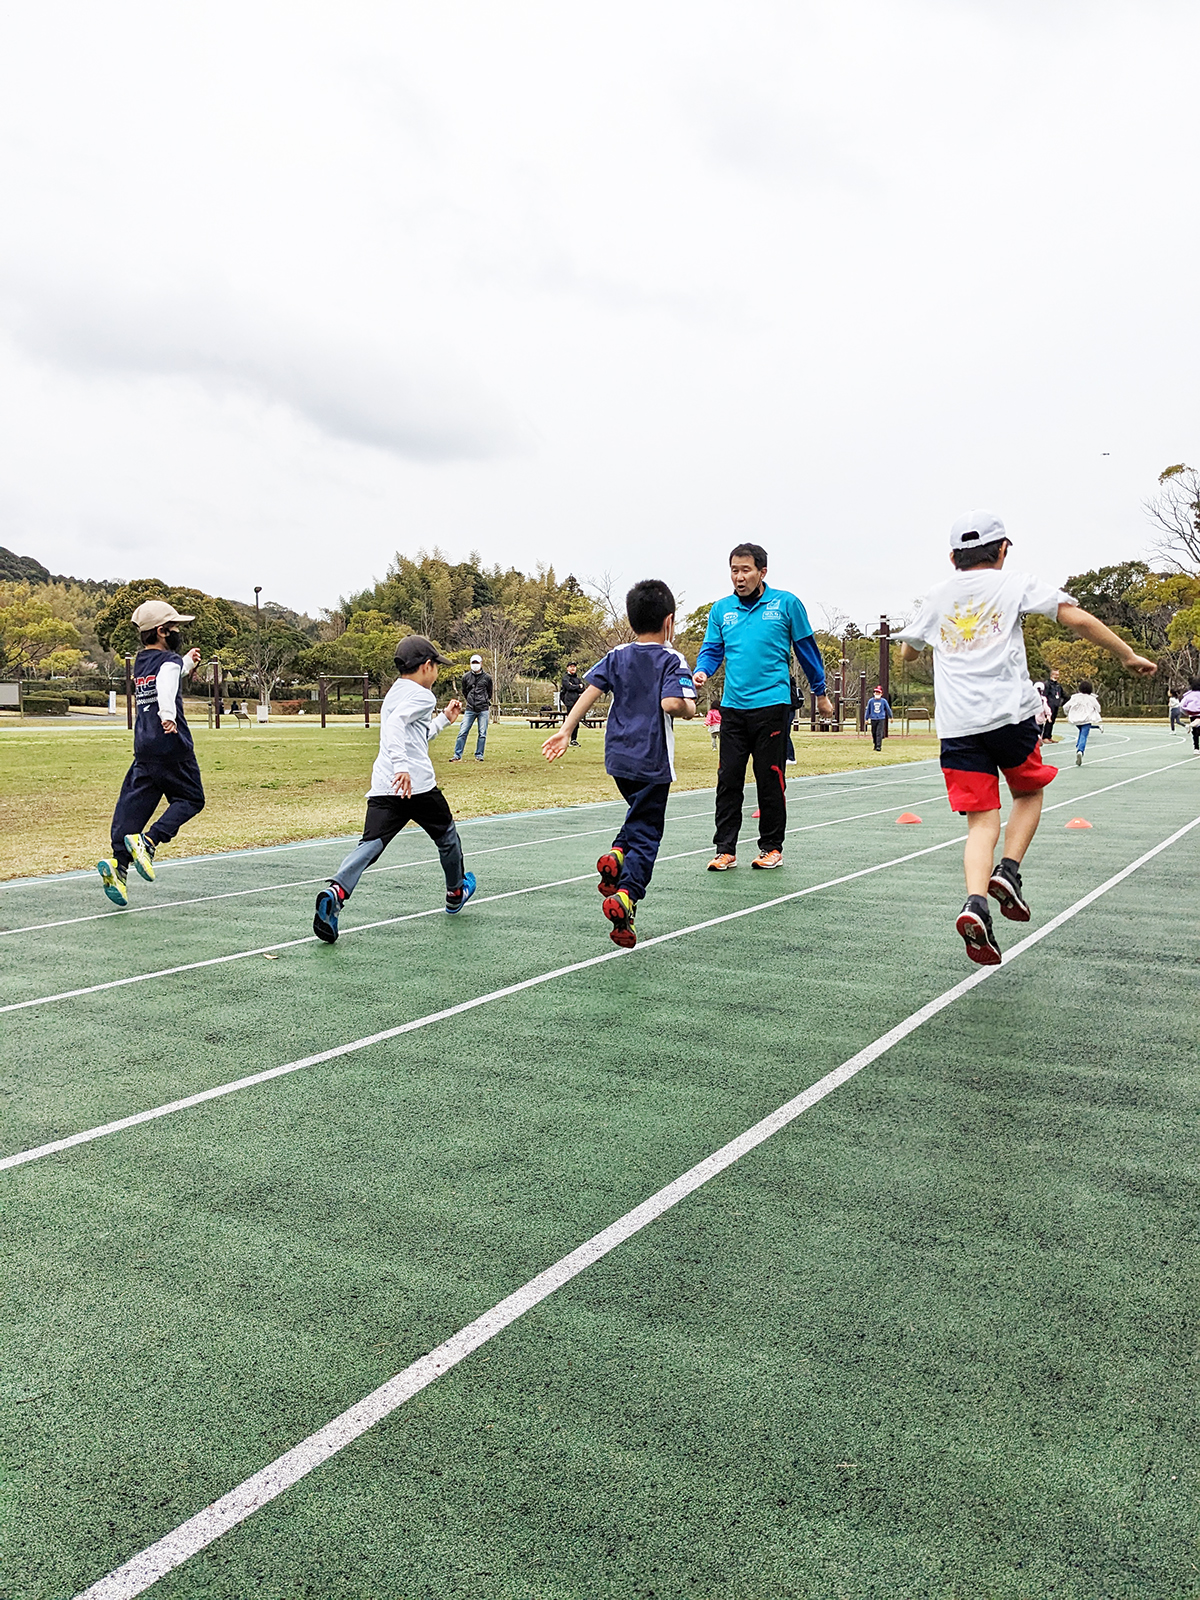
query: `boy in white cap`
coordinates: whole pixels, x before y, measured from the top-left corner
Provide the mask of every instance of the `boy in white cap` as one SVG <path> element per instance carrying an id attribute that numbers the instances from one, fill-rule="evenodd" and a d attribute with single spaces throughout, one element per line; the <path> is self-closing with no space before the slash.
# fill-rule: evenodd
<path id="1" fill-rule="evenodd" d="M 484 758 L 493 687 L 492 677 L 483 670 L 482 656 L 474 653 L 470 659 L 470 671 L 460 680 L 465 713 L 451 761 L 461 760 L 469 732 L 473 722 L 476 728 L 475 760 L 482 762 Z"/>
<path id="2" fill-rule="evenodd" d="M 933 647 L 936 723 L 941 742 L 941 763 L 952 809 L 967 816 L 968 832 L 964 858 L 967 900 L 955 923 L 971 961 L 987 965 L 1000 963 L 987 897 L 995 897 L 1005 918 L 1025 923 L 1032 914 L 1023 896 L 1020 865 L 1040 822 L 1043 788 L 1057 776 L 1057 769 L 1042 764 L 1036 719 L 1040 699 L 1029 677 L 1021 623 L 1026 613 L 1044 614 L 1114 654 L 1130 672 L 1148 676 L 1157 669 L 1064 591 L 1027 573 L 1003 570 L 1010 542 L 1000 517 L 977 510 L 958 520 L 951 529 L 950 552 L 955 576 L 929 592 L 916 619 L 900 633 L 902 659 L 914 661 L 925 644 Z M 993 865 L 1000 834 L 998 777 L 1002 771 L 1013 797 L 1001 862 Z"/>
<path id="3" fill-rule="evenodd" d="M 127 874 L 132 863 L 142 878 L 153 882 L 156 847 L 173 839 L 181 826 L 204 809 L 205 799 L 191 734 L 183 712 L 182 679 L 194 672 L 201 655 L 197 648 L 182 657 L 180 628 L 195 617 L 178 613 L 168 601 L 150 600 L 137 607 L 130 618 L 139 631 L 141 647 L 134 663 L 135 704 L 134 759 L 120 791 L 111 825 L 112 855 L 96 864 L 108 899 L 122 908 L 128 903 Z M 147 825 L 164 796 L 169 803 L 161 818 L 147 829 Z"/>
<path id="4" fill-rule="evenodd" d="M 458 718 L 462 704 L 452 699 L 444 713 L 437 713 L 433 691 L 441 666 L 449 664 L 427 637 L 413 635 L 400 639 L 394 655 L 400 675 L 384 699 L 380 713 L 380 751 L 373 768 L 362 837 L 317 898 L 312 930 L 326 943 L 337 942 L 339 912 L 367 868 L 382 855 L 388 844 L 412 820 L 432 838 L 440 857 L 446 885 L 446 913 L 456 915 L 476 891 L 475 875 L 464 871 L 462 847 L 448 802 L 439 787 L 427 747 L 432 738 Z"/>

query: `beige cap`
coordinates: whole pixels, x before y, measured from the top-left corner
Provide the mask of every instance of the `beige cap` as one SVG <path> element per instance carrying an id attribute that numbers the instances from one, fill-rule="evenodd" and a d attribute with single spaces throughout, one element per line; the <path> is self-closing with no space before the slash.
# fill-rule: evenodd
<path id="1" fill-rule="evenodd" d="M 195 620 L 194 615 L 179 614 L 170 603 L 162 600 L 151 600 L 143 603 L 132 613 L 131 621 L 141 631 L 155 629 L 169 623 L 186 623 Z"/>

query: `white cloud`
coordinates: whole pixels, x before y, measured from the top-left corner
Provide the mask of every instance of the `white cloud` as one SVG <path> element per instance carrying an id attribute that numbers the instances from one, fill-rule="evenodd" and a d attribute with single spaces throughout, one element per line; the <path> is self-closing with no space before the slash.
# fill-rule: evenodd
<path id="1" fill-rule="evenodd" d="M 458 554 L 633 578 L 657 571 L 695 604 L 717 591 L 729 545 L 749 535 L 770 547 L 775 578 L 863 620 L 903 605 L 944 562 L 944 529 L 965 506 L 994 503 L 1050 577 L 1135 553 L 1147 542 L 1140 504 L 1166 462 L 1197 457 L 1194 302 L 1193 111 L 1164 66 L 1198 54 L 1200 13 L 1178 4 L 1012 7 L 990 0 L 626 3 L 590 10 L 535 1 L 312 5 L 216 0 L 201 8 L 51 1 L 11 12 L 0 30 L 0 173 L 8 343 L 0 347 L 0 541 L 72 572 L 158 571 L 237 594 L 262 577 L 278 599 L 315 607 L 381 573 L 394 549 L 436 543 Z"/>

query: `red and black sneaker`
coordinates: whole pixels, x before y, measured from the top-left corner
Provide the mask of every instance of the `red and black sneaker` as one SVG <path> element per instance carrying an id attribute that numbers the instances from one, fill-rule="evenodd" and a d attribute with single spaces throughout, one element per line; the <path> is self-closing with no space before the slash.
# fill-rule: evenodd
<path id="1" fill-rule="evenodd" d="M 1021 874 L 1015 863 L 1005 857 L 994 870 L 988 886 L 989 895 L 998 901 L 1002 915 L 1007 919 L 1018 922 L 1028 922 L 1031 917 L 1030 908 L 1023 896 Z"/>
<path id="2" fill-rule="evenodd" d="M 614 895 L 618 889 L 625 856 L 623 848 L 614 846 L 610 851 L 599 858 L 596 865 L 600 878 L 597 888 L 603 895 Z"/>
<path id="3" fill-rule="evenodd" d="M 956 921 L 956 930 L 964 940 L 968 957 L 974 962 L 981 965 L 998 965 L 1002 959 L 1002 953 L 995 939 L 990 912 L 986 898 L 978 895 L 970 895 Z"/>
<path id="4" fill-rule="evenodd" d="M 624 948 L 633 948 L 636 944 L 636 933 L 634 924 L 636 903 L 625 889 L 605 899 L 602 904 L 603 913 L 612 924 L 610 938 L 616 944 Z"/>

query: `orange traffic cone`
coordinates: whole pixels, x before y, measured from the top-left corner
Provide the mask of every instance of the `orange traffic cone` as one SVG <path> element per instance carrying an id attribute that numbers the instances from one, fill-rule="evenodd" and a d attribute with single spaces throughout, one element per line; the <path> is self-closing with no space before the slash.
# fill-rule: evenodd
<path id="1" fill-rule="evenodd" d="M 1077 817 L 1070 820 L 1065 826 L 1067 830 L 1090 829 L 1094 826 L 1085 819 Z"/>
<path id="2" fill-rule="evenodd" d="M 918 816 L 911 812 L 905 812 L 896 818 L 897 824 L 920 824 L 923 820 Z"/>

